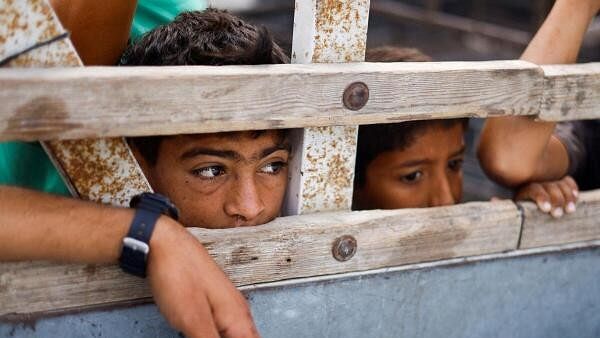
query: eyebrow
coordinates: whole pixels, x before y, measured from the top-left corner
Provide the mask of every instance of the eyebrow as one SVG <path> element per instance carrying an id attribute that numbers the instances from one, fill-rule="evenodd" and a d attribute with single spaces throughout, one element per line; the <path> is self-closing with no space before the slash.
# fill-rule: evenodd
<path id="1" fill-rule="evenodd" d="M 243 157 L 238 153 L 231 150 L 217 150 L 208 148 L 194 147 L 181 155 L 179 159 L 184 160 L 189 159 L 197 156 L 204 155 L 219 157 L 235 160 L 239 160 Z"/>
<path id="2" fill-rule="evenodd" d="M 399 168 L 404 167 L 411 167 L 429 163 L 433 161 L 426 159 L 417 159 L 415 160 L 411 160 L 403 162 L 398 165 L 393 167 Z M 451 154 L 450 158 L 465 154 L 466 148 L 467 147 L 463 145 L 460 150 L 456 151 L 455 153 Z"/>
<path id="3" fill-rule="evenodd" d="M 218 150 L 207 148 L 198 147 L 194 147 L 181 155 L 179 159 L 184 160 L 189 159 L 198 156 L 205 155 L 225 158 L 237 161 L 244 159 L 238 152 L 231 150 Z M 252 159 L 258 159 L 266 157 L 271 154 L 279 150 L 283 150 L 290 151 L 291 148 L 289 144 L 281 144 L 277 145 L 263 149 L 260 153 L 259 157 L 253 155 Z"/>
<path id="4" fill-rule="evenodd" d="M 291 151 L 291 147 L 289 143 L 285 143 L 283 144 L 279 144 L 262 150 L 260 154 L 260 158 L 264 158 L 275 152 L 280 150 L 284 150 L 289 152 Z"/>
<path id="5" fill-rule="evenodd" d="M 464 155 L 464 154 L 466 150 L 466 146 L 464 145 L 463 145 L 460 150 L 459 150 L 456 152 L 450 155 L 452 156 L 449 157 L 456 157 L 454 156 Z"/>

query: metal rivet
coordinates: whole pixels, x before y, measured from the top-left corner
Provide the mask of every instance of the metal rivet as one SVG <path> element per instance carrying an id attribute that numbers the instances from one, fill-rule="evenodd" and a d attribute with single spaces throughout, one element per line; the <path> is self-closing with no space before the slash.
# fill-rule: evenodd
<path id="1" fill-rule="evenodd" d="M 369 97 L 369 88 L 365 83 L 361 82 L 354 82 L 348 86 L 345 90 L 343 94 L 343 103 L 346 108 L 350 110 L 357 111 L 361 109 L 365 106 L 368 101 Z"/>
<path id="2" fill-rule="evenodd" d="M 333 244 L 332 251 L 333 257 L 337 260 L 341 262 L 346 261 L 352 258 L 356 252 L 357 248 L 357 243 L 356 239 L 352 236 L 348 235 L 344 235 L 336 239 Z"/>

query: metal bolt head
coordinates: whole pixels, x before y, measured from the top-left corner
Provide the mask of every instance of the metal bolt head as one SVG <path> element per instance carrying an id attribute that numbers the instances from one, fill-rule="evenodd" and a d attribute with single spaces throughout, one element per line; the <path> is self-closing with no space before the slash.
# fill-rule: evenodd
<path id="1" fill-rule="evenodd" d="M 343 103 L 346 108 L 350 110 L 357 111 L 361 109 L 365 106 L 368 101 L 369 97 L 369 88 L 365 83 L 361 82 L 354 82 L 349 85 L 345 90 L 343 96 Z"/>
<path id="2" fill-rule="evenodd" d="M 344 235 L 336 239 L 333 244 L 332 249 L 332 253 L 334 258 L 339 261 L 342 262 L 346 261 L 352 258 L 356 252 L 357 248 L 357 243 L 356 239 L 352 236 L 348 235 Z"/>

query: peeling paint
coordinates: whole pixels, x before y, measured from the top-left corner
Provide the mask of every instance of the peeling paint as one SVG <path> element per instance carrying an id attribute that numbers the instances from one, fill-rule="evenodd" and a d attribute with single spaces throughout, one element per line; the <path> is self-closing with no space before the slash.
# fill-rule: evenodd
<path id="1" fill-rule="evenodd" d="M 69 174 L 71 182 L 76 188 L 79 195 L 83 198 L 108 204 L 127 206 L 131 197 L 141 192 L 149 190 L 143 176 L 136 163 L 131 161 L 133 157 L 123 138 L 114 138 L 110 139 L 96 139 L 69 141 L 51 141 L 46 144 L 52 150 L 64 171 Z"/>
<path id="2" fill-rule="evenodd" d="M 347 210 L 351 205 L 354 171 L 356 140 L 355 126 L 336 126 L 334 127 L 315 127 L 306 129 L 304 142 L 305 146 L 304 160 L 302 166 L 302 183 L 301 213 L 313 211 Z"/>
<path id="3" fill-rule="evenodd" d="M 311 62 L 318 63 L 349 62 L 357 62 L 364 61 L 368 23 L 369 0 L 345 1 L 335 0 L 317 1 L 317 15 L 315 25 L 314 48 Z"/>
<path id="4" fill-rule="evenodd" d="M 81 198 L 113 205 L 126 206 L 133 195 L 151 189 L 128 146 L 123 138 L 65 141 L 52 141 L 43 143 L 73 194 Z M 0 0 L 0 59 L 16 54 L 37 43 L 46 41 L 65 32 L 47 2 L 43 0 Z M 82 66 L 82 63 L 69 39 L 64 39 L 31 51 L 9 62 L 8 67 L 33 67 Z M 60 120 L 61 112 L 60 105 L 54 105 L 58 108 L 51 113 L 45 112 L 55 123 L 58 127 L 64 127 Z M 22 115 L 40 114 L 36 109 L 39 105 L 33 104 L 23 108 Z"/>

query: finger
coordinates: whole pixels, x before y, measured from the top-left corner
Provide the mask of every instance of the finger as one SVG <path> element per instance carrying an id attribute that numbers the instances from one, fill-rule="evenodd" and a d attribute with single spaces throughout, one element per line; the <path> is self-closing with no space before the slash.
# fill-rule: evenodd
<path id="1" fill-rule="evenodd" d="M 246 300 L 240 293 L 238 297 L 233 300 L 227 308 L 222 306 L 223 304 L 215 304 L 214 313 L 221 336 L 225 338 L 252 337 L 258 338 L 259 335 L 253 320 L 250 309 Z"/>
<path id="2" fill-rule="evenodd" d="M 579 189 L 577 184 L 575 180 L 570 176 L 565 176 L 563 179 L 564 182 L 570 187 L 572 194 L 575 198 L 575 202 L 577 200 L 579 193 Z"/>
<path id="3" fill-rule="evenodd" d="M 543 188 L 541 184 L 533 183 L 519 190 L 515 200 L 530 200 L 536 203 L 540 211 L 547 213 L 551 211 L 552 207 L 550 201 L 550 197 L 547 193 Z"/>
<path id="4" fill-rule="evenodd" d="M 566 213 L 572 213 L 576 211 L 576 207 L 575 203 L 576 199 L 573 195 L 573 191 L 572 189 L 566 181 L 567 180 L 563 179 L 556 183 L 561 190 L 565 201 L 563 205 L 563 207 Z"/>
<path id="5" fill-rule="evenodd" d="M 552 204 L 552 208 L 551 215 L 555 218 L 559 218 L 563 216 L 564 212 L 563 208 L 565 201 L 562 190 L 559 187 L 555 182 L 550 183 L 546 183 L 542 185 L 550 196 L 550 203 Z"/>
<path id="6" fill-rule="evenodd" d="M 182 331 L 186 337 L 194 338 L 195 337 L 203 337 L 218 338 L 220 337 L 214 320 L 210 306 L 206 297 L 202 295 L 203 296 L 199 296 L 194 306 L 190 308 L 188 313 L 181 316 L 175 327 Z"/>

